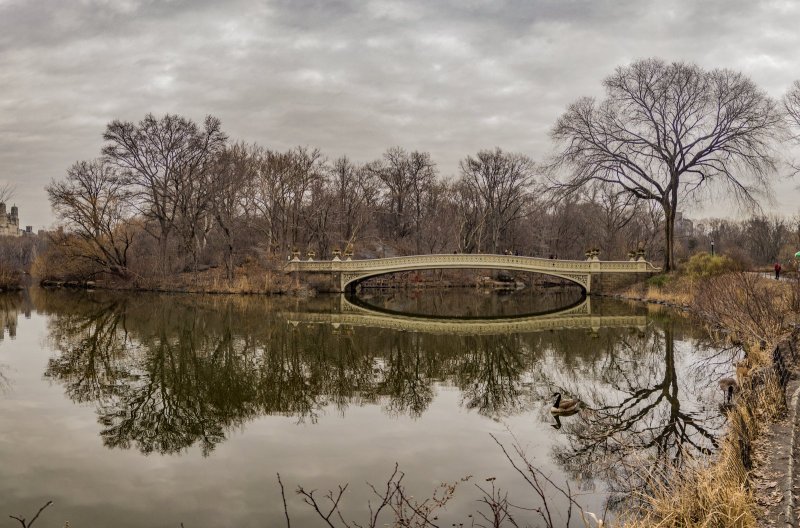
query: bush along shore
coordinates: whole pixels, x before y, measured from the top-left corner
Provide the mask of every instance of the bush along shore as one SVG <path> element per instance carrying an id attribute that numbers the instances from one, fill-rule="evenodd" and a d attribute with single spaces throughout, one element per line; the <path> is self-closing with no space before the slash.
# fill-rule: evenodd
<path id="1" fill-rule="evenodd" d="M 725 258 L 702 256 L 689 262 L 682 272 L 651 277 L 650 281 L 620 291 L 601 295 L 651 303 L 688 311 L 701 318 L 721 343 L 742 348 L 745 358 L 731 366 L 736 372 L 732 402 L 726 406 L 728 430 L 716 453 L 704 459 L 687 459 L 668 475 L 651 475 L 651 491 L 641 498 L 641 506 L 620 521 L 627 528 L 652 527 L 752 527 L 766 525 L 797 525 L 792 488 L 795 448 L 794 444 L 798 390 L 796 371 L 800 354 L 798 350 L 798 314 L 800 310 L 800 281 L 793 278 L 777 281 L 759 273 L 732 271 Z M 794 393 L 794 404 L 787 405 L 787 392 Z M 787 454 L 790 462 L 788 471 L 786 461 Z"/>
<path id="2" fill-rule="evenodd" d="M 132 276 L 125 279 L 113 276 L 103 275 L 91 280 L 73 278 L 48 277 L 39 279 L 40 286 L 48 288 L 101 289 L 129 291 L 148 291 L 161 292 L 223 294 L 308 295 L 330 292 L 332 283 L 329 277 L 313 274 L 299 275 L 286 273 L 280 265 L 267 267 L 252 265 L 239 268 L 235 279 L 229 280 L 220 267 L 206 267 L 201 269 L 172 274 L 166 277 L 151 276 L 147 277 Z M 423 270 L 425 271 L 395 273 L 388 277 L 382 276 L 369 279 L 362 284 L 363 288 L 419 289 L 478 288 L 486 290 L 502 290 L 511 291 L 530 287 L 548 289 L 578 288 L 572 283 L 565 280 L 527 274 L 513 274 L 505 271 L 487 270 Z"/>

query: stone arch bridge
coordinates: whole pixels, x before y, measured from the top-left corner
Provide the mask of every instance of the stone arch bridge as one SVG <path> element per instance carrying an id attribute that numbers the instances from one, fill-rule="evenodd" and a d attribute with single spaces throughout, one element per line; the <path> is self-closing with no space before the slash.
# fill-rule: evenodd
<path id="1" fill-rule="evenodd" d="M 602 261 L 595 259 L 580 261 L 506 255 L 482 254 L 431 254 L 386 258 L 355 260 L 341 260 L 337 257 L 330 261 L 300 260 L 296 258 L 287 263 L 285 270 L 289 272 L 328 274 L 332 276 L 334 289 L 343 292 L 354 289 L 357 284 L 371 277 L 398 272 L 437 269 L 490 269 L 529 272 L 547 275 L 564 279 L 579 285 L 587 293 L 591 293 L 592 275 L 611 273 L 616 274 L 622 273 L 651 274 L 661 270 L 643 259 L 632 261 Z"/>

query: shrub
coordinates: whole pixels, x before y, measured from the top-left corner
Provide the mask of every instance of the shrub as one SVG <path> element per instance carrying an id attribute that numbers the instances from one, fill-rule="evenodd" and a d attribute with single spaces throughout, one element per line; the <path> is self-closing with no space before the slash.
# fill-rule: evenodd
<path id="1" fill-rule="evenodd" d="M 733 271 L 740 271 L 742 268 L 738 262 L 726 255 L 711 255 L 705 252 L 701 252 L 692 256 L 683 268 L 683 272 L 689 276 L 695 278 L 706 278 L 718 276 Z"/>
<path id="2" fill-rule="evenodd" d="M 671 278 L 668 274 L 659 274 L 650 277 L 646 280 L 649 286 L 656 287 L 660 289 L 663 288 L 670 282 Z"/>

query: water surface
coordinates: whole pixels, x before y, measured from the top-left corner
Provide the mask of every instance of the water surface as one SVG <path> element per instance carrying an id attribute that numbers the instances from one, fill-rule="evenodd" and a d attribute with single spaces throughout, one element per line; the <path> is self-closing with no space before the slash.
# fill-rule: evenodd
<path id="1" fill-rule="evenodd" d="M 534 463 L 559 483 L 569 482 L 580 503 L 596 513 L 615 506 L 631 487 L 638 486 L 642 467 L 675 463 L 682 447 L 692 453 L 713 451 L 723 422 L 715 380 L 727 373 L 731 353 L 712 347 L 697 323 L 679 314 L 593 299 L 588 303 L 572 292 L 537 293 L 525 291 L 503 296 L 473 290 L 445 292 L 364 292 L 361 300 L 383 311 L 375 312 L 336 296 L 310 299 L 34 291 L 0 297 L 0 424 L 0 514 L 32 515 L 47 499 L 55 501 L 40 523 L 70 521 L 72 526 L 280 526 L 285 518 L 275 474 L 281 473 L 294 526 L 318 526 L 316 516 L 293 492 L 297 485 L 325 490 L 350 482 L 343 504 L 344 514 L 363 521 L 370 492 L 365 482 L 382 484 L 398 462 L 410 493 L 422 498 L 441 482 L 470 476 L 440 518 L 469 525 L 486 478 L 495 477 L 515 503 L 531 508 L 538 500 L 504 458 L 492 435 L 509 447 L 516 441 Z M 555 422 L 548 411 L 555 390 L 584 400 L 586 409 Z M 419 318 L 397 315 L 410 310 L 418 315 L 468 317 L 460 326 L 420 327 Z M 523 331 L 508 331 L 504 321 L 522 313 Z M 551 510 L 563 511 L 565 502 L 552 492 Z M 537 525 L 534 515 L 517 509 L 516 518 Z"/>

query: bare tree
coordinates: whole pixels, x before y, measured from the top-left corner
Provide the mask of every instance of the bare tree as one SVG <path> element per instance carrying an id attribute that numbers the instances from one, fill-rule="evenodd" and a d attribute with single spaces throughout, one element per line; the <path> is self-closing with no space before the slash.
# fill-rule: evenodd
<path id="1" fill-rule="evenodd" d="M 271 252 L 293 248 L 308 241 L 302 235 L 303 220 L 310 195 L 312 187 L 316 181 L 324 179 L 326 170 L 324 158 L 319 150 L 302 147 L 298 147 L 286 152 L 278 152 L 259 149 L 256 155 L 260 160 L 252 194 L 249 203 L 252 209 L 248 214 L 256 214 L 255 224 L 266 238 L 266 244 Z"/>
<path id="2" fill-rule="evenodd" d="M 639 241 L 623 238 L 625 227 L 629 225 L 640 212 L 638 200 L 634 195 L 625 192 L 618 187 L 607 184 L 603 184 L 594 187 L 591 197 L 591 201 L 596 207 L 599 212 L 600 225 L 603 232 L 603 241 L 602 248 L 607 254 L 612 255 L 616 254 L 622 257 L 626 248 L 621 244 L 628 243 L 627 250 L 637 249 L 636 245 Z"/>
<path id="3" fill-rule="evenodd" d="M 800 139 L 800 80 L 794 82 L 792 86 L 785 96 L 783 101 L 785 110 L 786 110 L 789 124 L 793 129 L 793 139 Z"/>
<path id="4" fill-rule="evenodd" d="M 248 222 L 261 234 L 270 253 L 274 252 L 280 247 L 284 249 L 280 227 L 283 212 L 286 207 L 286 191 L 291 163 L 290 154 L 273 152 L 254 145 L 250 156 L 257 162 L 256 177 L 246 195 L 246 201 L 245 214 L 248 218 Z"/>
<path id="5" fill-rule="evenodd" d="M 426 217 L 426 213 L 432 212 L 425 204 L 430 204 L 429 198 L 434 191 L 435 180 L 437 172 L 436 165 L 432 160 L 429 153 L 414 151 L 407 156 L 407 171 L 410 187 L 413 210 L 412 215 L 414 227 L 415 250 L 418 254 L 422 252 L 422 230 Z"/>
<path id="6" fill-rule="evenodd" d="M 750 257 L 754 263 L 767 264 L 774 262 L 781 257 L 781 253 L 785 246 L 790 240 L 790 231 L 784 219 L 777 217 L 755 216 L 744 221 L 743 228 L 744 241 L 740 239 L 739 243 L 747 249 Z"/>
<path id="7" fill-rule="evenodd" d="M 70 254 L 98 265 L 101 270 L 122 277 L 128 276 L 128 254 L 133 238 L 133 229 L 128 217 L 128 200 L 130 195 L 122 179 L 113 166 L 103 160 L 79 161 L 68 169 L 65 180 L 51 182 L 46 188 L 51 205 L 59 219 L 65 222 L 70 236 L 64 237 L 62 241 L 68 245 Z"/>
<path id="8" fill-rule="evenodd" d="M 665 247 L 664 266 L 666 270 L 674 269 L 674 225 L 678 207 L 685 199 L 695 197 L 697 192 L 715 185 L 728 191 L 743 204 L 756 206 L 759 192 L 768 190 L 769 177 L 777 167 L 772 144 L 782 125 L 782 116 L 776 103 L 742 73 L 717 69 L 708 72 L 695 65 L 677 62 L 669 64 L 659 59 L 646 59 L 618 69 L 605 80 L 606 98 L 599 102 L 586 96 L 571 104 L 554 126 L 552 136 L 559 146 L 550 168 L 568 171 L 564 181 L 557 185 L 562 191 L 570 192 L 598 182 L 613 184 L 642 200 L 650 200 L 659 203 L 664 213 Z"/>
<path id="9" fill-rule="evenodd" d="M 521 218 L 527 196 L 533 183 L 533 160 L 521 154 L 503 152 L 499 147 L 492 150 L 481 150 L 475 157 L 469 156 L 459 163 L 463 182 L 470 187 L 479 199 L 485 215 L 489 239 L 488 250 L 496 253 L 500 249 L 503 238 L 512 222 Z"/>
<path id="10" fill-rule="evenodd" d="M 208 234 L 214 225 L 213 205 L 216 189 L 213 185 L 218 182 L 214 177 L 213 170 L 209 170 L 210 164 L 216 160 L 212 155 L 199 170 L 185 172 L 176 180 L 173 199 L 175 203 L 177 213 L 174 222 L 174 227 L 180 238 L 185 254 L 189 256 L 192 268 L 196 272 L 199 254 L 206 246 Z"/>
<path id="11" fill-rule="evenodd" d="M 243 219 L 245 197 L 252 181 L 256 178 L 257 162 L 253 155 L 253 151 L 246 145 L 242 143 L 236 143 L 220 154 L 215 167 L 210 176 L 212 193 L 210 203 L 215 220 L 221 231 L 225 244 L 225 267 L 228 280 L 232 280 L 234 276 L 234 252 L 235 226 Z"/>
<path id="12" fill-rule="evenodd" d="M 16 192 L 15 185 L 9 182 L 5 182 L 7 183 L 0 184 L 0 203 L 5 203 L 10 201 L 14 196 Z"/>
<path id="13" fill-rule="evenodd" d="M 335 207 L 337 202 L 334 194 L 331 190 L 329 182 L 321 178 L 313 181 L 309 191 L 309 202 L 304 209 L 303 222 L 306 232 L 305 239 L 310 246 L 316 246 L 321 257 L 325 258 L 328 256 L 335 217 Z"/>
<path id="14" fill-rule="evenodd" d="M 481 249 L 485 234 L 486 220 L 486 211 L 482 204 L 479 194 L 476 189 L 469 185 L 462 179 L 454 184 L 453 191 L 458 220 L 458 251 L 470 253 Z"/>
<path id="15" fill-rule="evenodd" d="M 186 193 L 196 192 L 195 185 L 225 144 L 227 137 L 222 131 L 220 120 L 210 116 L 206 117 L 202 129 L 193 121 L 178 115 L 168 114 L 159 120 L 152 114 L 148 114 L 138 124 L 115 120 L 108 124 L 103 138 L 107 143 L 101 152 L 122 170 L 133 190 L 140 213 L 157 223 L 158 230 L 150 233 L 159 241 L 163 274 L 167 271 L 167 258 L 168 238 L 175 227 L 181 205 L 178 198 L 187 201 Z M 197 210 L 186 205 L 185 210 Z"/>
<path id="16" fill-rule="evenodd" d="M 382 159 L 368 164 L 367 169 L 379 179 L 384 188 L 385 224 L 391 232 L 391 236 L 396 240 L 406 239 L 414 233 L 414 243 L 417 253 L 421 248 L 420 228 L 423 222 L 424 204 L 427 194 L 431 192 L 431 187 L 435 180 L 437 171 L 436 166 L 427 152 L 409 152 L 399 147 L 392 147 L 385 152 Z"/>
<path id="17" fill-rule="evenodd" d="M 346 155 L 334 160 L 329 176 L 336 201 L 336 216 L 339 229 L 339 235 L 344 246 L 352 245 L 363 233 L 373 216 L 378 190 L 374 176 L 362 166 L 355 165 Z"/>

